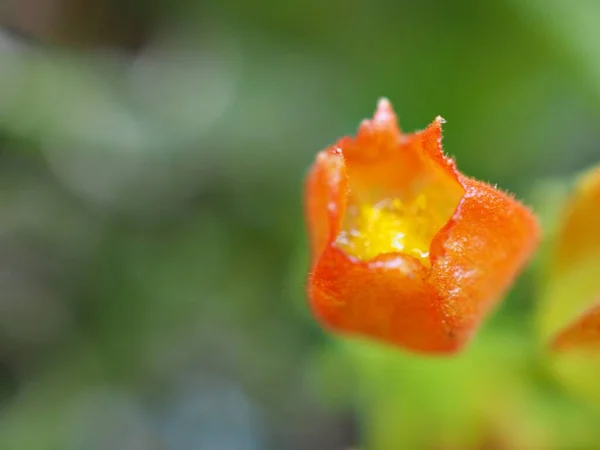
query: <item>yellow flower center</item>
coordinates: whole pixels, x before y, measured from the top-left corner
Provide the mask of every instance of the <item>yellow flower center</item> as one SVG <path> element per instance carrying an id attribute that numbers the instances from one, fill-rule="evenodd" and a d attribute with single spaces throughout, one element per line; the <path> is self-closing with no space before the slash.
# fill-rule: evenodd
<path id="1" fill-rule="evenodd" d="M 349 254 L 363 260 L 370 259 L 382 253 L 401 252 L 412 256 L 418 259 L 423 263 L 428 265 L 429 249 L 431 240 L 438 229 L 435 217 L 427 207 L 427 197 L 422 193 L 413 202 L 406 204 L 397 199 L 386 199 L 373 205 L 367 204 L 349 206 L 346 214 L 343 228 L 336 240 L 337 246 Z"/>

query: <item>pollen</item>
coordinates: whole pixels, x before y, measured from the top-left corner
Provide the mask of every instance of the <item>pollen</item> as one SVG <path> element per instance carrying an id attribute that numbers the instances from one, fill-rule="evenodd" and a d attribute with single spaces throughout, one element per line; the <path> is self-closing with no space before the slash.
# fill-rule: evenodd
<path id="1" fill-rule="evenodd" d="M 369 260 L 381 254 L 398 252 L 406 254 L 418 259 L 424 266 L 429 266 L 429 250 L 432 239 L 444 224 L 443 220 L 437 212 L 426 194 L 421 194 L 412 200 L 403 202 L 397 198 L 384 199 L 373 204 L 354 204 L 348 205 L 342 228 L 336 239 L 336 246 L 349 255 L 361 260 Z"/>

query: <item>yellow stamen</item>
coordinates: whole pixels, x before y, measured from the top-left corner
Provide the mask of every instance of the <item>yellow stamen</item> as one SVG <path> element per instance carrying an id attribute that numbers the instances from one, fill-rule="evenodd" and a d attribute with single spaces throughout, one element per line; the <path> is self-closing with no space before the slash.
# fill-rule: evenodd
<path id="1" fill-rule="evenodd" d="M 336 240 L 336 245 L 350 255 L 363 260 L 368 260 L 382 253 L 399 252 L 407 254 L 418 259 L 425 265 L 429 265 L 429 249 L 431 241 L 434 236 L 449 218 L 445 213 L 441 218 L 430 206 L 426 194 L 421 194 L 409 203 L 404 203 L 398 199 L 386 199 L 373 204 L 349 205 L 346 213 L 342 230 Z"/>

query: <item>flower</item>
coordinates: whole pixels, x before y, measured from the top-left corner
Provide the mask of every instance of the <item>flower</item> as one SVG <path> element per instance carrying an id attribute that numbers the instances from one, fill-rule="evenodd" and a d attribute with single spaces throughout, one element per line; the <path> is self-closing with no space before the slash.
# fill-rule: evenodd
<path id="1" fill-rule="evenodd" d="M 444 121 L 440 116 L 422 132 L 402 134 L 389 101 L 381 99 L 372 120 L 363 120 L 355 138 L 345 137 L 329 148 L 319 153 L 307 177 L 305 205 L 311 250 L 311 268 L 308 278 L 307 290 L 313 312 L 325 327 L 343 334 L 365 336 L 418 352 L 429 353 L 453 353 L 465 346 L 483 318 L 504 294 L 537 246 L 539 233 L 537 220 L 529 210 L 510 196 L 485 183 L 468 178 L 457 171 L 453 160 L 444 155 L 441 146 L 441 128 Z"/>
<path id="2" fill-rule="evenodd" d="M 554 247 L 550 255 L 547 280 L 540 315 L 540 320 L 542 335 L 554 350 L 562 351 L 572 348 L 595 347 L 600 348 L 600 165 L 588 171 L 577 180 L 574 191 L 568 200 L 563 212 L 561 225 L 555 238 Z"/>
<path id="3" fill-rule="evenodd" d="M 573 191 L 569 194 L 560 213 L 557 229 L 550 244 L 546 270 L 537 317 L 540 336 L 549 351 L 549 361 L 557 376 L 565 385 L 589 400 L 600 402 L 600 386 L 597 375 L 600 368 L 600 232 L 600 165 L 588 170 L 576 179 Z"/>

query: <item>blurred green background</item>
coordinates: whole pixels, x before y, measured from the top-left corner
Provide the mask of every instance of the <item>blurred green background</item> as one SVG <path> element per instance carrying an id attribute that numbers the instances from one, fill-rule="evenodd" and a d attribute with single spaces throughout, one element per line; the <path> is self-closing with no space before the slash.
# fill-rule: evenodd
<path id="1" fill-rule="evenodd" d="M 564 180 L 600 158 L 600 2 L 593 0 L 500 0 L 495 2 L 430 0 L 320 1 L 3 0 L 0 10 L 0 180 L 0 450 L 341 450 L 600 449 L 599 408 L 571 395 L 555 380 L 533 331 L 538 261 L 524 276 L 466 353 L 455 359 L 431 360 L 361 342 L 336 339 L 320 330 L 307 311 L 304 294 L 307 254 L 302 208 L 302 181 L 315 153 L 342 135 L 353 133 L 360 120 L 371 115 L 380 95 L 392 100 L 405 131 L 424 128 L 438 114 L 446 118 L 444 145 L 464 173 L 499 185 L 538 208 L 550 236 Z"/>

